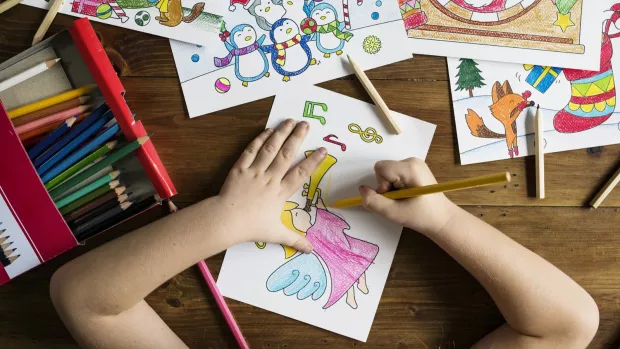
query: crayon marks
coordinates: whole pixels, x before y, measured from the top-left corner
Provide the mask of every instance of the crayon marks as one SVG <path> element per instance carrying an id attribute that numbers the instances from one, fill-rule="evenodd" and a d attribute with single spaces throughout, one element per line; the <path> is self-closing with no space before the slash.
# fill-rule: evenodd
<path id="1" fill-rule="evenodd" d="M 339 138 L 336 136 L 337 135 L 331 134 L 324 137 L 323 140 L 330 143 L 340 146 L 340 147 L 343 152 L 346 151 L 346 145 L 343 143 L 336 141 Z"/>
<path id="2" fill-rule="evenodd" d="M 363 132 L 361 128 L 358 124 L 352 123 L 348 125 L 349 131 L 353 133 L 358 134 L 363 141 L 369 143 L 375 142 L 377 144 L 381 144 L 383 141 L 383 137 L 379 135 L 375 128 L 371 127 L 367 127 Z"/>
<path id="3" fill-rule="evenodd" d="M 328 111 L 328 106 L 324 103 L 308 101 L 306 101 L 304 108 L 303 116 L 307 118 L 318 119 L 322 126 L 326 124 L 326 120 L 324 116 L 316 115 L 314 114 L 315 110 L 314 110 L 316 106 L 320 107 L 324 113 Z"/>

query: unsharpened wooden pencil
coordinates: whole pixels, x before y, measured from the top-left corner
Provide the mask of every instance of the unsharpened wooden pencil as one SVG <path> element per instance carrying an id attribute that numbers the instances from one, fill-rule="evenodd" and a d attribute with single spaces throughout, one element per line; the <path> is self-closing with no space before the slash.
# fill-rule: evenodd
<path id="1" fill-rule="evenodd" d="M 0 92 L 4 91 L 12 87 L 33 77 L 46 71 L 57 63 L 61 58 L 57 58 L 55 59 L 47 60 L 36 65 L 30 68 L 7 79 L 0 82 Z"/>
<path id="2" fill-rule="evenodd" d="M 34 36 L 32 43 L 32 47 L 40 42 L 41 42 L 43 38 L 47 32 L 51 24 L 56 16 L 62 5 L 64 0 L 54 0 L 48 10 L 48 12 L 45 17 Z"/>
<path id="3" fill-rule="evenodd" d="M 397 134 L 401 134 L 402 131 L 394 119 L 391 115 L 391 112 L 368 77 L 366 75 L 363 69 L 348 55 L 347 56 L 349 61 L 354 70 L 355 75 L 357 76 L 363 86 L 374 102 L 380 110 L 385 119 L 390 125 L 393 131 Z"/>
<path id="4" fill-rule="evenodd" d="M 79 88 L 61 93 L 57 95 L 34 102 L 20 107 L 9 110 L 7 114 L 12 119 L 49 107 L 57 104 L 65 102 L 72 99 L 90 94 L 96 87 L 96 85 L 87 85 Z"/>
<path id="5" fill-rule="evenodd" d="M 51 132 L 62 124 L 64 122 L 60 122 L 51 124 L 20 135 L 19 136 L 20 139 L 25 146 L 33 145 L 43 140 L 44 136 Z M 90 113 L 86 112 L 78 116 L 74 124 L 74 126 L 83 121 Z"/>
<path id="6" fill-rule="evenodd" d="M 607 197 L 620 182 L 620 167 L 615 173 L 591 202 L 590 204 L 594 209 L 598 208 Z"/>
<path id="7" fill-rule="evenodd" d="M 7 267 L 8 266 L 17 260 L 21 255 L 16 255 L 18 256 L 9 257 L 5 259 L 0 259 L 0 263 L 1 263 L 3 267 Z"/>
<path id="8" fill-rule="evenodd" d="M 102 213 L 128 200 L 129 195 L 126 193 L 124 193 L 108 200 L 99 202 L 98 205 L 90 205 L 96 202 L 108 195 L 105 195 L 91 202 L 64 216 L 65 220 L 70 223 L 78 225 L 86 220 Z"/>
<path id="9" fill-rule="evenodd" d="M 544 125 L 543 116 L 538 105 L 535 116 L 535 146 L 536 168 L 536 193 L 538 199 L 545 199 L 545 190 L 544 167 Z"/>
<path id="10" fill-rule="evenodd" d="M 63 121 L 73 116 L 77 116 L 87 111 L 91 107 L 88 105 L 82 105 L 66 110 L 55 113 L 19 126 L 15 127 L 15 129 L 18 135 L 52 124 Z"/>
<path id="11" fill-rule="evenodd" d="M 127 201 L 128 195 L 124 194 L 120 196 L 119 195 L 118 200 L 112 200 L 107 202 L 88 213 L 78 218 L 71 222 L 73 226 L 78 226 L 83 224 L 106 212 L 115 208 L 121 205 Z"/>
<path id="12" fill-rule="evenodd" d="M 5 12 L 15 6 L 21 3 L 24 0 L 7 0 L 0 4 L 0 14 L 4 13 Z"/>
<path id="13" fill-rule="evenodd" d="M 93 200 L 106 194 L 109 192 L 113 192 L 116 196 L 120 195 L 125 192 L 126 188 L 127 187 L 121 186 L 111 189 L 107 186 L 103 186 L 92 192 L 84 196 L 59 210 L 62 215 L 65 215 L 90 202 Z"/>
<path id="14" fill-rule="evenodd" d="M 49 147 L 70 129 L 77 120 L 77 116 L 74 116 L 67 119 L 63 122 L 53 131 L 46 136 L 38 143 L 30 149 L 27 153 L 30 159 L 34 158 L 41 154 L 43 151 Z"/>
<path id="15" fill-rule="evenodd" d="M 58 112 L 66 110 L 85 104 L 90 98 L 89 96 L 82 96 L 54 105 L 19 117 L 12 120 L 14 126 L 19 126 L 27 123 L 44 117 Z"/>
<path id="16" fill-rule="evenodd" d="M 110 190 L 116 188 L 120 183 L 116 178 L 120 175 L 120 171 L 113 171 L 81 189 L 70 195 L 62 199 L 55 202 L 57 208 L 62 208 L 84 196 L 93 191 L 103 186 L 108 186 Z"/>
<path id="17" fill-rule="evenodd" d="M 505 183 L 511 181 L 511 175 L 507 172 L 501 172 L 501 173 L 458 180 L 435 184 L 426 186 L 410 188 L 383 193 L 382 195 L 390 199 L 403 199 L 425 195 L 460 190 L 477 187 Z M 341 208 L 359 206 L 363 203 L 362 198 L 359 196 L 335 201 L 330 207 L 337 208 Z"/>
<path id="18" fill-rule="evenodd" d="M 133 204 L 133 202 L 127 201 L 108 211 L 78 226 L 73 230 L 75 235 L 78 236 L 93 227 L 110 219 L 117 215 L 122 213 Z"/>

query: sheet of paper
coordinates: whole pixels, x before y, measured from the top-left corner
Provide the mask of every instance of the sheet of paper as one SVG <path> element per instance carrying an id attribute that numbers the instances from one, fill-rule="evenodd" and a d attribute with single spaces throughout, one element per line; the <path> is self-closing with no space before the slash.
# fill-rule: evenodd
<path id="1" fill-rule="evenodd" d="M 85 17 L 92 21 L 99 22 L 111 25 L 195 44 L 206 44 L 205 36 L 212 35 L 218 31 L 221 23 L 221 16 L 214 15 L 211 9 L 216 1 L 213 0 L 65 0 L 59 12 L 60 13 L 77 17 Z M 52 1 L 46 0 L 24 0 L 22 4 L 44 9 L 48 9 Z"/>
<path id="2" fill-rule="evenodd" d="M 224 17 L 226 31 L 219 35 L 212 35 L 207 38 L 210 42 L 203 47 L 170 41 L 190 118 L 271 96 L 294 85 L 309 85 L 352 74 L 345 55 L 350 54 L 366 70 L 412 57 L 396 1 L 375 0 L 371 1 L 325 0 L 319 2 L 299 0 L 232 0 L 233 5 L 223 0 L 215 11 Z"/>
<path id="3" fill-rule="evenodd" d="M 358 195 L 358 187 L 363 184 L 376 186 L 373 168 L 376 161 L 386 159 L 399 160 L 411 157 L 426 158 L 436 126 L 398 113 L 391 113 L 403 131 L 401 136 L 392 135 L 381 121 L 378 110 L 375 106 L 317 87 L 294 87 L 277 94 L 266 127 L 274 127 L 289 117 L 309 122 L 311 127 L 297 160 L 303 160 L 305 151 L 312 151 L 322 146 L 328 148 L 329 156 L 311 176 L 306 187 L 289 199 L 282 213 L 282 221 L 290 229 L 305 234 L 314 245 L 314 253 L 307 255 L 296 253 L 279 245 L 247 243 L 228 249 L 219 276 L 218 285 L 225 296 L 359 340 L 366 341 L 375 315 L 401 233 L 402 227 L 367 212 L 363 208 L 323 209 L 321 203 Z"/>
<path id="4" fill-rule="evenodd" d="M 618 51 L 620 39 L 612 37 L 620 31 L 611 23 L 609 31 L 604 31 L 600 69 L 596 71 L 587 71 L 537 66 L 501 63 L 452 58 L 448 60 L 455 120 L 461 164 L 470 164 L 531 155 L 535 153 L 533 117 L 535 112 L 535 105 L 539 104 L 543 114 L 545 147 L 547 153 L 620 143 L 620 114 L 616 112 L 616 85 L 619 81 L 614 75 L 613 67 L 620 67 L 620 58 L 612 52 L 614 46 Z M 505 89 L 509 84 L 510 90 Z"/>
<path id="5" fill-rule="evenodd" d="M 401 8 L 413 52 L 422 54 L 528 64 L 549 65 L 580 69 L 597 69 L 600 43 L 600 15 L 603 10 L 601 6 L 607 1 L 564 0 L 398 0 Z"/>

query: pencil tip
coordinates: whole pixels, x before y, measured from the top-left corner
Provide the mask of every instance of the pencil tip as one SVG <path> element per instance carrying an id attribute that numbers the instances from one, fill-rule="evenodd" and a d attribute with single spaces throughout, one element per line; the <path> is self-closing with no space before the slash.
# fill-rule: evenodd
<path id="1" fill-rule="evenodd" d="M 540 107 L 539 104 L 537 104 L 537 111 Z"/>

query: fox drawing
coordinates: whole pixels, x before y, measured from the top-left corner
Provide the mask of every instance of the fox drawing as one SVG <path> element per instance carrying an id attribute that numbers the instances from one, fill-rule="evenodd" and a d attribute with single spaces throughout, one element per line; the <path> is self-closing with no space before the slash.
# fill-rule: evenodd
<path id="1" fill-rule="evenodd" d="M 509 82 L 506 80 L 502 86 L 497 80 L 492 87 L 492 104 L 489 108 L 493 117 L 502 123 L 505 129 L 505 133 L 503 134 L 492 131 L 486 126 L 482 118 L 472 109 L 468 109 L 465 117 L 468 126 L 473 136 L 483 138 L 505 138 L 510 158 L 520 155 L 517 142 L 517 133 L 516 120 L 524 109 L 535 105 L 534 101 L 527 101 L 531 96 L 531 92 L 527 90 L 520 95 L 513 92 Z"/>

